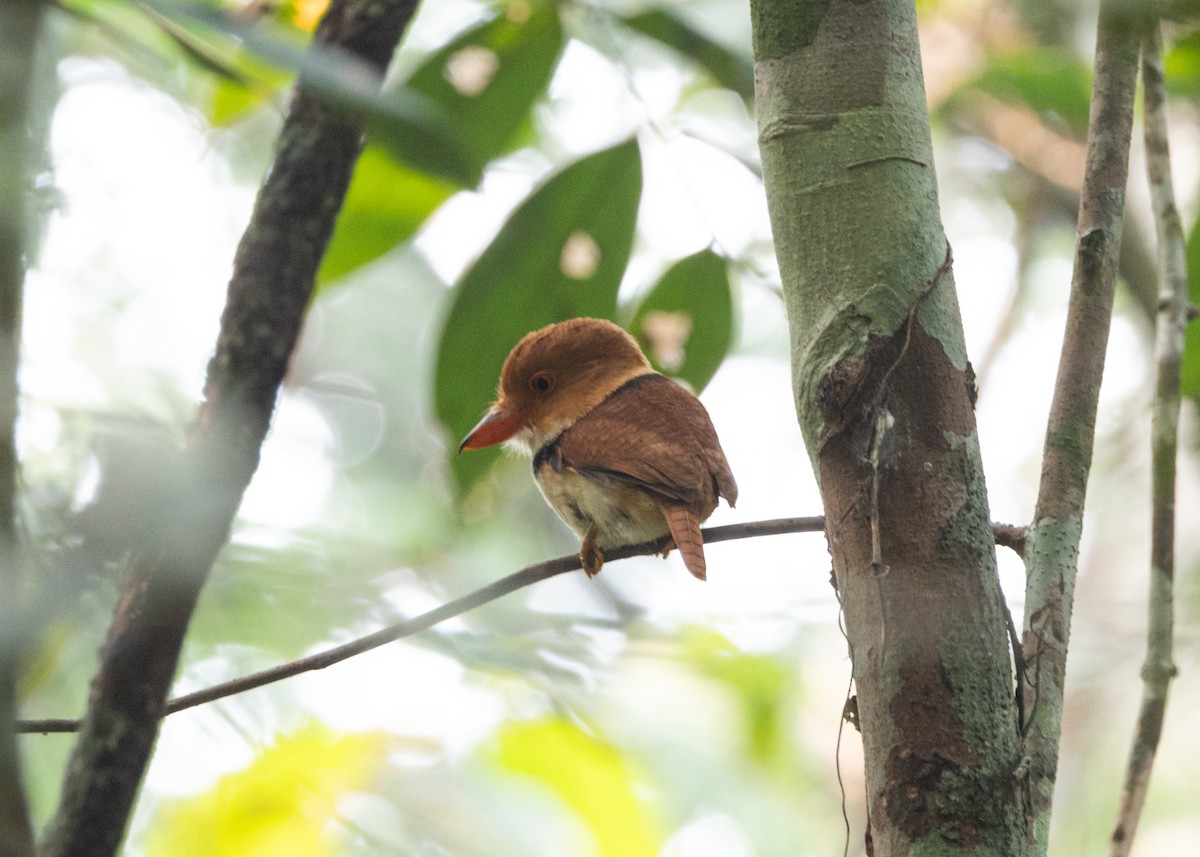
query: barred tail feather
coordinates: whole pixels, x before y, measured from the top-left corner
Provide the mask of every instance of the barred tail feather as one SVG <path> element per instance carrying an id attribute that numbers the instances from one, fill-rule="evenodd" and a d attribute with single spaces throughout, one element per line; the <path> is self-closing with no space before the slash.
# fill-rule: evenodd
<path id="1" fill-rule="evenodd" d="M 706 580 L 706 563 L 699 520 L 684 506 L 662 503 L 662 509 L 671 534 L 689 572 L 698 579 L 702 581 Z"/>

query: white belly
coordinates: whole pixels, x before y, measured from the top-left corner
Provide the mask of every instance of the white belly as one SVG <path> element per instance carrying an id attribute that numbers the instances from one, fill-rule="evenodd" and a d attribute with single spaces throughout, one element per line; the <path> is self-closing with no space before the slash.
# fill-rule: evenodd
<path id="1" fill-rule="evenodd" d="M 618 480 L 600 481 L 586 477 L 568 466 L 557 472 L 545 465 L 535 474 L 535 480 L 547 502 L 567 525 L 582 539 L 594 523 L 597 529 L 597 545 L 604 549 L 650 541 L 668 534 L 669 530 L 659 504 L 646 493 Z"/>

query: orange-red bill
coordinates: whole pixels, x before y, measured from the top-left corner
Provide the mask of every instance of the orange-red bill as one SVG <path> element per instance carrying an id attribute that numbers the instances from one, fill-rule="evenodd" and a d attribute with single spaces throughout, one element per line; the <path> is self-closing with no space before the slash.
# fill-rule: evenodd
<path id="1" fill-rule="evenodd" d="M 483 448 L 503 442 L 517 433 L 522 427 L 522 422 L 518 417 L 495 410 L 489 410 L 472 430 L 467 435 L 460 444 L 459 451 Z"/>

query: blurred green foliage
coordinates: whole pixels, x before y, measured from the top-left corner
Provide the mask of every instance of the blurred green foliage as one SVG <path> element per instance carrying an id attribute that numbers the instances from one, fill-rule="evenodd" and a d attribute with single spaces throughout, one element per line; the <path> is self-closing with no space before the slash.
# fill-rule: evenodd
<path id="1" fill-rule="evenodd" d="M 224 776 L 212 789 L 195 797 L 164 802 L 144 846 L 149 857 L 245 857 L 249 855 L 292 855 L 296 857 L 320 857 L 338 854 L 336 829 L 337 803 L 342 796 L 368 788 L 385 761 L 388 738 L 384 733 L 337 734 L 319 724 L 310 724 L 297 732 L 281 738 L 243 770 Z"/>
<path id="2" fill-rule="evenodd" d="M 990 58 L 976 77 L 966 83 L 948 100 L 946 107 L 951 110 L 958 108 L 961 100 L 976 92 L 986 94 L 1011 105 L 1024 107 L 1037 113 L 1049 126 L 1082 140 L 1087 132 L 1091 84 L 1091 68 L 1076 53 L 1066 48 L 1037 46 L 1014 51 L 999 52 Z M 969 102 L 963 109 L 971 109 Z"/>
<path id="3" fill-rule="evenodd" d="M 690 654 L 700 673 L 722 684 L 740 704 L 748 734 L 747 757 L 767 767 L 777 766 L 789 754 L 790 743 L 786 717 L 787 709 L 782 703 L 795 697 L 795 672 L 775 658 L 742 652 L 717 633 L 693 630 L 686 638 Z"/>
<path id="4" fill-rule="evenodd" d="M 647 804 L 638 797 L 635 775 L 631 772 L 629 762 L 618 749 L 585 732 L 577 725 L 562 718 L 547 718 L 541 720 L 515 723 L 506 727 L 497 738 L 496 763 L 507 772 L 538 780 L 554 791 L 586 824 L 595 841 L 596 853 L 602 857 L 651 857 L 659 853 L 663 840 L 661 822 L 653 817 Z"/>

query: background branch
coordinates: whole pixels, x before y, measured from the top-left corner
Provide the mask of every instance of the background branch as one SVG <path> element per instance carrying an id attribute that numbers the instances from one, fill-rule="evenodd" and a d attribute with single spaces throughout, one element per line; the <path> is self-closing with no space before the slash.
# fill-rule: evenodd
<path id="1" fill-rule="evenodd" d="M 422 631 L 532 584 L 582 567 L 577 553 L 533 564 L 418 616 L 398 622 L 367 635 L 325 651 L 170 700 L 163 713 L 170 714 L 263 686 L 310 671 L 320 670 L 402 638 Z M 824 531 L 824 517 L 807 517 L 775 519 L 703 529 L 705 544 L 789 533 Z M 72 719 L 47 719 L 18 722 L 18 731 L 30 733 L 57 733 L 78 731 L 80 721 Z M 637 556 L 661 553 L 671 538 L 664 537 L 655 541 L 605 551 L 605 561 L 609 562 Z"/>
<path id="2" fill-rule="evenodd" d="M 209 365 L 202 406 L 183 453 L 177 477 L 152 539 L 133 548 L 78 740 L 72 751 L 61 798 L 42 849 L 46 857 L 114 854 L 119 846 L 157 734 L 188 622 L 216 555 L 226 542 L 234 514 L 258 462 L 259 452 L 313 287 L 315 276 L 362 144 L 361 122 L 297 89 L 278 141 L 275 156 L 236 256 L 215 353 Z M 414 10 L 416 0 L 334 0 L 317 28 L 313 44 L 337 48 L 361 60 L 379 81 Z"/>
<path id="3" fill-rule="evenodd" d="M 1033 803 L 1032 820 L 1039 851 L 1045 854 L 1061 730 L 1063 686 L 1086 489 L 1092 458 L 1097 407 L 1111 320 L 1118 252 L 1121 240 L 1140 25 L 1121 11 L 1119 0 L 1104 0 L 1100 14 L 1085 170 L 1078 222 L 1078 235 L 1066 328 L 1047 430 L 1035 517 L 1027 533 L 1026 562 L 1028 572 L 1024 638 L 1025 662 L 1033 668 L 1026 689 L 1030 721 L 1026 739 Z"/>
<path id="4" fill-rule="evenodd" d="M 1029 111 L 1013 107 L 991 97 L 976 95 L 980 103 L 978 109 L 961 118 L 962 125 L 971 132 L 991 141 L 1010 155 L 1036 178 L 1040 212 L 1034 215 L 1036 228 L 1045 228 L 1044 218 L 1067 218 L 1079 211 L 1081 182 L 1086 160 L 1085 144 L 1053 130 Z M 1147 322 L 1152 322 L 1157 313 L 1156 268 L 1153 250 L 1137 223 L 1137 210 L 1130 210 L 1124 215 L 1131 227 L 1122 231 L 1118 260 L 1118 270 L 1121 280 Z M 985 374 L 978 365 L 975 369 L 980 376 Z"/>
<path id="5" fill-rule="evenodd" d="M 1176 672 L 1173 657 L 1173 592 L 1177 437 L 1181 396 L 1180 383 L 1185 331 L 1188 317 L 1188 290 L 1184 233 L 1175 203 L 1168 142 L 1160 30 L 1156 24 L 1142 42 L 1142 84 L 1144 96 L 1144 129 L 1149 183 L 1157 233 L 1160 294 L 1156 333 L 1157 373 L 1152 430 L 1152 512 L 1150 584 L 1147 651 L 1143 672 L 1143 696 L 1110 846 L 1110 857 L 1124 857 L 1129 854 L 1148 789 L 1150 776 L 1164 722 L 1169 685 Z"/>

